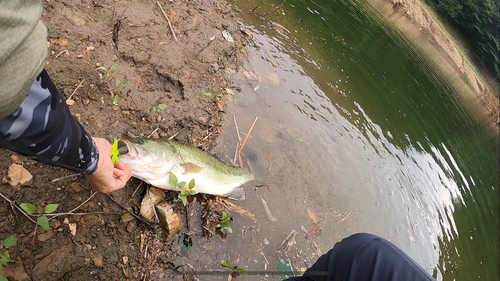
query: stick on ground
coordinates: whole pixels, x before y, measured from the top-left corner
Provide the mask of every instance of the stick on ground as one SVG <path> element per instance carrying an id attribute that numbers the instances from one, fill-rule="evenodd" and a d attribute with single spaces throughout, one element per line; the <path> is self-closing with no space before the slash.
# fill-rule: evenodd
<path id="1" fill-rule="evenodd" d="M 158 1 L 156 2 L 157 4 L 160 8 L 163 14 L 167 21 L 170 28 L 172 34 L 176 42 L 177 40 L 175 33 L 173 29 L 170 21 L 163 8 L 159 2 Z"/>

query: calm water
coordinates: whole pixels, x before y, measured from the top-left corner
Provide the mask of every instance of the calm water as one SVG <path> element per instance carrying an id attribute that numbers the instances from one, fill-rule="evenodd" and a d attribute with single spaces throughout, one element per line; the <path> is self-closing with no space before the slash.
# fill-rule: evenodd
<path id="1" fill-rule="evenodd" d="M 446 81 L 430 62 L 390 28 L 370 9 L 345 1 L 314 1 L 272 2 L 258 1 L 236 1 L 243 23 L 253 35 L 247 63 L 235 76 L 232 87 L 236 92 L 227 109 L 227 117 L 217 152 L 229 159 L 233 158 L 237 138 L 232 112 L 237 121 L 240 132 L 247 132 L 256 116 L 258 120 L 244 149 L 258 180 L 246 185 L 247 199 L 237 204 L 256 214 L 257 221 L 235 214 L 231 224 L 234 231 L 223 243 L 218 236 L 209 242 L 199 237 L 194 237 L 194 248 L 175 263 L 188 263 L 197 270 L 222 270 L 219 263 L 222 258 L 250 271 L 268 271 L 250 280 L 279 280 L 281 276 L 273 276 L 271 271 L 277 271 L 281 260 L 292 264 L 297 269 L 307 267 L 344 237 L 357 232 L 370 232 L 384 237 L 400 247 L 439 280 L 499 280 L 499 149 L 498 136 L 483 116 L 476 101 L 461 94 L 457 89 L 458 81 Z M 323 230 L 319 237 L 307 240 L 304 231 L 312 221 L 312 212 Z M 297 233 L 287 249 L 277 249 L 293 230 Z M 270 13 L 281 3 L 285 13 L 271 13 L 263 18 L 255 15 Z M 260 3 L 253 14 L 248 13 Z"/>

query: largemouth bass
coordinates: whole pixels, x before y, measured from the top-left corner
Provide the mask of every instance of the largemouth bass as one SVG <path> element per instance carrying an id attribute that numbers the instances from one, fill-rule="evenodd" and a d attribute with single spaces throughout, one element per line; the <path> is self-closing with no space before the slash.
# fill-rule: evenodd
<path id="1" fill-rule="evenodd" d="M 179 182 L 185 181 L 187 183 L 194 179 L 195 183 L 194 191 L 198 193 L 204 193 L 218 196 L 222 196 L 237 200 L 243 200 L 245 197 L 244 189 L 239 186 L 253 179 L 253 175 L 247 171 L 226 164 L 220 160 L 207 154 L 201 150 L 175 141 L 152 139 L 136 139 L 134 140 L 120 140 L 118 144 L 118 149 L 120 153 L 119 160 L 130 164 L 133 176 L 159 188 L 180 191 L 177 187 L 171 185 L 169 181 L 171 172 L 177 177 Z"/>

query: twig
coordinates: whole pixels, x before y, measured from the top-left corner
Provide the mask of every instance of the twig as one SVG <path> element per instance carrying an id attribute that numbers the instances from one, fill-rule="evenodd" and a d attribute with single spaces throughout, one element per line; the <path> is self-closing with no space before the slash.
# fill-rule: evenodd
<path id="1" fill-rule="evenodd" d="M 84 78 L 78 85 L 73 92 L 67 99 L 71 99 L 71 98 L 81 86 L 82 84 L 85 80 Z"/>
<path id="2" fill-rule="evenodd" d="M 150 138 L 153 134 L 159 130 L 159 127 L 158 127 L 150 133 L 147 137 L 148 138 Z"/>
<path id="3" fill-rule="evenodd" d="M 176 133 L 167 139 L 170 140 L 171 140 L 184 130 L 187 128 L 183 128 Z"/>
<path id="4" fill-rule="evenodd" d="M 244 140 L 242 145 L 241 146 L 239 150 L 239 152 L 240 154 L 242 150 L 246 143 L 246 142 L 250 135 L 251 131 L 252 131 L 255 124 L 258 119 L 258 117 L 255 117 L 254 121 L 251 126 L 251 127 Z"/>
<path id="5" fill-rule="evenodd" d="M 64 53 L 68 53 L 70 52 L 66 49 L 67 50 L 64 50 L 59 53 L 55 56 L 56 59 Z"/>
<path id="6" fill-rule="evenodd" d="M 233 114 L 233 118 L 236 130 L 236 132 L 238 139 L 238 144 L 237 142 L 234 156 L 233 165 L 236 163 L 236 158 L 237 160 L 238 156 L 239 147 L 241 143 L 241 139 L 240 135 L 239 130 L 235 116 L 234 112 Z"/>
<path id="7" fill-rule="evenodd" d="M 108 194 L 105 195 L 109 198 L 119 206 L 126 211 L 136 218 L 138 220 L 142 222 L 148 226 L 154 228 L 154 226 L 148 222 L 144 220 L 139 216 L 138 216 L 126 208 L 116 201 L 113 197 Z"/>
<path id="8" fill-rule="evenodd" d="M 82 173 L 75 173 L 77 174 L 68 175 L 58 178 L 55 179 L 51 181 L 53 183 L 63 179 L 70 178 L 70 177 L 82 175 Z"/>
<path id="9" fill-rule="evenodd" d="M 34 223 L 37 224 L 37 222 L 32 219 L 26 212 L 16 205 L 13 201 L 9 199 L 1 193 L 0 194 L 1 198 L 2 197 L 12 205 L 10 206 L 14 206 L 17 209 L 30 220 Z"/>
<path id="10" fill-rule="evenodd" d="M 157 4 L 160 8 L 163 14 L 167 21 L 170 28 L 172 34 L 176 42 L 177 40 L 175 33 L 173 29 L 170 21 L 164 10 L 159 2 L 158 1 L 156 2 Z"/>
<path id="11" fill-rule="evenodd" d="M 59 216 L 62 215 L 63 215 L 67 214 L 72 213 L 81 207 L 93 198 L 97 194 L 96 192 L 94 193 L 82 203 L 70 211 L 66 213 L 63 213 L 52 216 L 49 220 Z"/>
<path id="12" fill-rule="evenodd" d="M 132 198 L 135 194 L 139 189 L 144 182 L 145 181 L 141 181 L 140 183 L 131 196 Z"/>

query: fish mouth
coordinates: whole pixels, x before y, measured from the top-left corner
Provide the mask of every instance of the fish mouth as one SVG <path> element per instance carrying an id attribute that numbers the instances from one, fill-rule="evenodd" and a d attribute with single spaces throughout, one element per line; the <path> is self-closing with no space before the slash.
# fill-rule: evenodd
<path id="1" fill-rule="evenodd" d="M 128 145 L 126 141 L 122 140 L 121 139 L 118 143 L 118 151 L 119 155 L 123 155 L 129 153 L 130 150 Z"/>
<path id="2" fill-rule="evenodd" d="M 141 145 L 137 143 L 131 141 L 125 140 L 120 140 L 118 143 L 117 149 L 119 153 L 120 156 L 127 156 L 133 159 L 137 159 L 136 158 L 140 159 L 148 154 L 144 147 L 141 147 Z"/>

